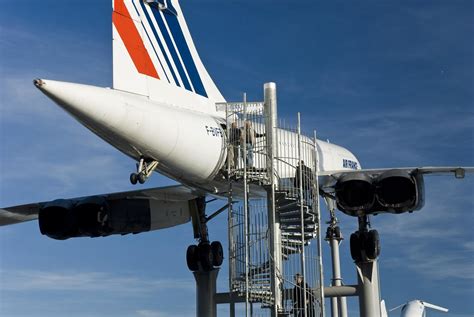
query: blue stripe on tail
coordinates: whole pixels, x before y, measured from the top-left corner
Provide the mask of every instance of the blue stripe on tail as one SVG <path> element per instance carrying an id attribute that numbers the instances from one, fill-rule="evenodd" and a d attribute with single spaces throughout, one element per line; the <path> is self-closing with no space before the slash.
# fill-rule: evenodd
<path id="1" fill-rule="evenodd" d="M 182 80 L 183 84 L 187 90 L 192 91 L 192 89 L 185 72 L 183 67 L 180 61 L 172 41 L 170 36 L 167 31 L 166 27 L 162 18 L 159 10 L 153 7 L 151 7 L 155 19 L 168 47 L 168 49 L 177 68 L 179 74 Z"/>
<path id="2" fill-rule="evenodd" d="M 164 13 L 165 17 L 175 42 L 181 55 L 183 62 L 184 63 L 190 79 L 194 88 L 195 92 L 207 98 L 207 94 L 198 71 L 193 59 L 189 48 L 180 25 L 177 16 L 171 13 Z M 170 0 L 169 0 L 167 4 L 173 8 Z"/>
<path id="3" fill-rule="evenodd" d="M 158 43 L 160 47 L 161 52 L 162 52 L 169 69 L 170 69 L 172 75 L 175 82 L 177 86 L 181 86 L 177 78 L 173 68 L 168 57 L 159 37 L 157 33 L 153 23 L 145 7 L 145 4 L 141 1 L 139 1 L 140 4 L 145 14 L 145 16 L 152 30 L 156 40 Z"/>

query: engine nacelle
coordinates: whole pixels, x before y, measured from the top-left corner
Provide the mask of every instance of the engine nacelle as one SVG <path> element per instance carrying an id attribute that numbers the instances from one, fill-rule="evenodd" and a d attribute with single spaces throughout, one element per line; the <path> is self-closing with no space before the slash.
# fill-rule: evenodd
<path id="1" fill-rule="evenodd" d="M 357 216 L 361 210 L 370 210 L 373 208 L 375 201 L 375 187 L 373 183 L 373 179 L 367 174 L 355 173 L 348 173 L 350 174 L 343 175 L 336 184 L 335 189 L 337 206 L 340 210 L 353 216 Z"/>
<path id="2" fill-rule="evenodd" d="M 101 237 L 116 234 L 140 233 L 175 226 L 189 221 L 191 204 L 196 204 L 195 200 L 187 201 L 166 201 L 142 199 L 120 199 L 107 201 L 104 197 L 97 196 L 74 200 L 57 200 L 47 203 L 40 209 L 38 217 L 40 229 L 42 234 L 54 239 L 63 240 L 74 237 Z"/>
<path id="3" fill-rule="evenodd" d="M 338 208 L 345 213 L 352 216 L 358 216 L 381 213 L 400 213 L 417 210 L 421 209 L 424 203 L 424 186 L 422 174 L 412 174 L 399 170 L 390 170 L 374 178 L 370 175 L 365 173 L 349 173 L 341 176 L 335 186 L 335 195 Z"/>
<path id="4" fill-rule="evenodd" d="M 418 174 L 412 175 L 404 171 L 398 170 L 391 170 L 379 175 L 376 180 L 376 195 L 377 201 L 383 211 L 393 213 L 400 213 L 422 209 L 424 203 L 424 184 L 422 175 Z"/>

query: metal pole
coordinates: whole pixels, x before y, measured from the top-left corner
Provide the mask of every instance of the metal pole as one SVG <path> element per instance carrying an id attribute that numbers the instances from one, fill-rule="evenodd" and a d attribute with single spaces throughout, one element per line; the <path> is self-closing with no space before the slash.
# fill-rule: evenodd
<path id="1" fill-rule="evenodd" d="M 233 236 L 233 214 L 232 191 L 232 183 L 229 179 L 229 192 L 228 201 L 229 205 L 228 214 L 228 251 L 229 257 L 228 255 L 229 261 L 228 265 L 229 267 L 229 292 L 233 294 L 232 283 L 234 275 L 235 265 L 234 241 Z M 230 301 L 230 317 L 235 317 L 235 303 Z"/>
<path id="2" fill-rule="evenodd" d="M 329 242 L 330 242 L 331 253 L 332 259 L 332 269 L 333 273 L 332 286 L 341 286 L 340 269 L 339 245 L 339 243 L 335 237 L 331 237 Z M 339 298 L 336 297 L 331 299 L 332 311 L 332 316 L 335 317 L 342 316 L 342 310 L 340 316 L 339 312 L 341 309 L 340 305 Z"/>
<path id="3" fill-rule="evenodd" d="M 227 167 L 227 174 L 229 190 L 228 193 L 228 255 L 229 261 L 228 265 L 229 291 L 231 294 L 233 291 L 232 286 L 234 266 L 233 259 L 234 258 L 233 251 L 233 247 L 234 243 L 233 240 L 232 217 L 232 213 L 233 208 L 232 201 L 232 183 L 230 175 L 231 173 L 231 160 L 235 161 L 233 157 L 232 158 L 228 157 L 231 150 L 236 156 L 235 149 L 235 145 L 231 143 L 232 138 L 231 131 L 231 124 L 232 124 L 229 120 L 229 105 L 226 105 L 226 133 Z M 235 304 L 232 302 L 230 302 L 230 316 L 233 317 L 235 316 Z"/>
<path id="4" fill-rule="evenodd" d="M 275 158 L 277 154 L 277 137 L 276 133 L 277 123 L 277 107 L 276 84 L 271 82 L 264 84 L 264 99 L 265 123 L 265 129 L 267 145 L 267 173 L 270 183 L 270 187 L 267 193 L 268 223 L 269 234 L 270 256 L 271 286 L 271 290 L 274 297 L 274 304 L 271 311 L 271 317 L 277 317 L 282 300 L 281 283 L 279 277 L 282 268 L 281 257 L 281 233 L 278 215 L 276 212 L 275 191 L 278 186 L 278 182 L 275 173 Z"/>
<path id="5" fill-rule="evenodd" d="M 301 121 L 300 114 L 298 111 L 297 116 L 297 130 L 298 152 L 298 163 L 297 163 L 300 168 L 298 169 L 299 173 L 298 177 L 299 179 L 298 189 L 299 193 L 300 215 L 301 248 L 300 259 L 300 265 L 301 273 L 303 277 L 303 303 L 304 315 L 307 315 L 307 300 L 306 296 L 307 292 L 306 287 L 306 276 L 305 253 L 305 241 L 304 212 L 304 208 L 303 185 L 303 179 L 301 159 Z"/>
<path id="6" fill-rule="evenodd" d="M 242 134 L 243 132 L 243 144 L 240 145 L 243 146 L 243 162 L 244 172 L 243 176 L 244 180 L 244 223 L 245 263 L 245 316 L 248 317 L 249 315 L 249 246 L 248 223 L 248 195 L 247 172 L 247 154 L 246 143 L 247 139 L 246 132 L 247 132 L 246 125 L 247 115 L 246 111 L 247 105 L 246 100 L 247 102 L 246 92 L 243 96 L 244 101 L 243 106 L 243 116 L 244 124 Z"/>
<path id="7" fill-rule="evenodd" d="M 196 282 L 196 300 L 197 308 L 196 306 L 197 317 L 217 317 L 217 306 L 214 297 L 216 293 L 216 281 L 219 270 L 220 269 L 216 268 L 208 272 L 204 272 L 200 271 L 193 272 Z"/>
<path id="8" fill-rule="evenodd" d="M 360 291 L 359 296 L 359 307 L 361 316 L 373 317 L 377 317 L 381 315 L 380 300 L 380 289 L 378 272 L 378 260 L 367 260 L 363 259 L 355 263 L 356 264 L 358 279 L 358 286 Z M 367 231 L 368 226 L 368 216 L 359 217 L 359 232 Z"/>
<path id="9" fill-rule="evenodd" d="M 317 198 L 316 202 L 317 202 L 316 211 L 317 209 L 318 239 L 318 248 L 319 270 L 319 278 L 320 296 L 319 300 L 320 300 L 321 309 L 320 314 L 322 317 L 325 316 L 324 287 L 323 260 L 322 262 L 322 250 L 321 227 L 320 202 L 319 187 L 319 153 L 317 145 L 317 134 L 315 129 L 314 132 L 314 140 L 315 162 L 315 182 L 313 190 L 314 194 Z M 313 205 L 315 200 L 313 198 Z"/>
<path id="10" fill-rule="evenodd" d="M 378 262 L 379 261 L 375 260 L 370 262 L 362 262 L 356 263 L 358 276 L 358 283 L 360 291 L 359 296 L 360 315 L 370 317 L 377 317 L 381 315 L 380 304 L 380 296 L 378 288 L 379 284 L 378 273 Z"/>

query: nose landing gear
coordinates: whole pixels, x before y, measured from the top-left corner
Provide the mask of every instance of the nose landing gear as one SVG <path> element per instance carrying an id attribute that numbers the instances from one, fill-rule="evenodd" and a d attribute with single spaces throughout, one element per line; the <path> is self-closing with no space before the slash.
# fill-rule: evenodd
<path id="1" fill-rule="evenodd" d="M 152 160 L 146 160 L 142 157 L 137 165 L 137 173 L 132 173 L 130 176 L 130 180 L 131 184 L 135 185 L 138 182 L 143 185 L 146 181 L 151 175 L 158 165 L 158 161 Z"/>

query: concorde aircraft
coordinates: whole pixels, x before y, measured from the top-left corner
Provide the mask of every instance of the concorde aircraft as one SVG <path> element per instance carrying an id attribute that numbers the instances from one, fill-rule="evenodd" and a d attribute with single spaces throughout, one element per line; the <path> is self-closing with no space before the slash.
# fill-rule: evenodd
<path id="1" fill-rule="evenodd" d="M 35 79 L 34 84 L 37 88 L 92 132 L 126 155 L 137 161 L 137 170 L 129 176 L 132 183 L 143 183 L 156 171 L 177 181 L 182 185 L 41 202 L 0 209 L 0 226 L 38 219 L 40 233 L 59 240 L 77 237 L 100 237 L 116 234 L 138 233 L 175 226 L 193 220 L 194 236 L 200 241 L 199 248 L 195 247 L 202 268 L 209 269 L 222 263 L 222 246 L 216 241 L 210 243 L 205 224 L 205 195 L 223 196 L 227 191 L 227 183 L 221 172 L 226 159 L 225 138 L 225 113 L 216 108 L 216 103 L 226 101 L 206 70 L 196 50 L 179 4 L 178 0 L 113 0 L 113 89 L 44 79 Z M 334 199 L 342 212 L 354 216 L 360 216 L 386 212 L 393 213 L 409 212 L 420 209 L 424 203 L 423 175 L 429 173 L 453 173 L 458 178 L 463 178 L 466 172 L 472 172 L 474 168 L 452 167 L 424 167 L 418 168 L 362 169 L 359 161 L 348 149 L 319 140 L 315 142 L 318 150 L 318 169 L 321 180 L 320 193 Z M 281 143 L 280 148 L 294 145 Z"/>

